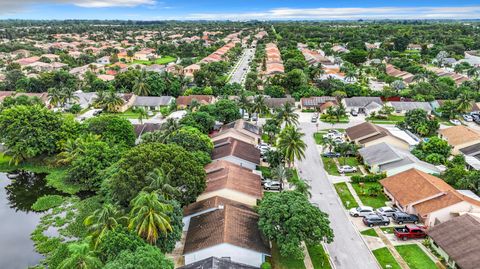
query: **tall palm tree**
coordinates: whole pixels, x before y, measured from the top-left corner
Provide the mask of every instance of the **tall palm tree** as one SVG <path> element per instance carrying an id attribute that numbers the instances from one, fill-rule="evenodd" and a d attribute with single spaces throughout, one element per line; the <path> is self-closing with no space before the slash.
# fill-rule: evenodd
<path id="1" fill-rule="evenodd" d="M 68 258 L 64 259 L 61 263 L 58 268 L 61 269 L 99 269 L 103 266 L 101 261 L 90 248 L 89 243 L 73 243 L 68 246 L 69 254 Z"/>
<path id="2" fill-rule="evenodd" d="M 341 118 L 346 116 L 346 109 L 344 105 L 342 104 L 344 103 L 340 103 L 335 109 L 335 116 L 337 120 L 337 122 L 341 122 L 340 121 Z"/>
<path id="3" fill-rule="evenodd" d="M 278 135 L 280 136 L 278 144 L 279 149 L 283 152 L 288 165 L 290 168 L 296 158 L 298 160 L 305 158 L 305 150 L 307 146 L 302 138 L 305 134 L 301 132 L 298 128 L 292 125 L 287 125 L 283 131 Z"/>
<path id="4" fill-rule="evenodd" d="M 457 110 L 462 113 L 464 113 L 471 109 L 472 107 L 472 100 L 468 94 L 464 93 L 463 93 L 459 95 L 456 102 L 457 106 Z"/>
<path id="5" fill-rule="evenodd" d="M 473 78 L 475 79 L 479 77 L 480 73 L 480 69 L 477 67 L 473 67 L 467 70 L 467 74 L 468 76 Z"/>
<path id="6" fill-rule="evenodd" d="M 277 119 L 281 122 L 286 124 L 287 126 L 290 125 L 298 125 L 298 114 L 296 114 L 294 110 L 294 106 L 290 103 L 285 103 L 278 111 L 277 115 Z"/>
<path id="7" fill-rule="evenodd" d="M 275 167 L 271 170 L 271 175 L 273 179 L 278 181 L 280 182 L 282 187 L 283 187 L 284 183 L 288 178 L 288 176 L 287 171 L 283 165 L 284 164 L 282 164 Z"/>
<path id="8" fill-rule="evenodd" d="M 150 87 L 148 83 L 147 82 L 147 72 L 145 71 L 141 71 L 137 77 L 135 78 L 133 88 L 134 93 L 139 96 L 148 96 L 150 93 Z"/>
<path id="9" fill-rule="evenodd" d="M 103 100 L 102 101 L 102 106 L 106 111 L 111 112 L 117 112 L 120 106 L 121 106 L 124 104 L 124 100 L 116 93 L 114 91 L 111 91 L 107 92 Z"/>
<path id="10" fill-rule="evenodd" d="M 50 105 L 54 107 L 56 107 L 60 106 L 64 103 L 65 97 L 63 92 L 61 89 L 54 87 L 55 88 L 50 88 L 47 90 L 48 94 L 48 100 Z"/>
<path id="11" fill-rule="evenodd" d="M 129 229 L 134 229 L 138 235 L 146 240 L 150 244 L 154 245 L 161 234 L 166 234 L 172 230 L 170 223 L 170 218 L 166 215 L 173 210 L 172 206 L 159 201 L 158 193 L 154 192 L 149 192 L 141 191 L 132 201 L 133 208 L 130 212 Z"/>
<path id="12" fill-rule="evenodd" d="M 322 141 L 324 146 L 326 146 L 328 148 L 329 152 L 332 152 L 332 150 L 336 144 L 334 140 L 332 138 L 328 137 L 323 137 L 323 141 Z"/>
<path id="13" fill-rule="evenodd" d="M 147 181 L 151 184 L 145 189 L 148 191 L 154 191 L 161 195 L 166 199 L 169 200 L 179 196 L 182 193 L 179 189 L 171 185 L 170 174 L 172 171 L 165 173 L 163 169 L 159 168 L 156 168 L 146 176 Z"/>
<path id="14" fill-rule="evenodd" d="M 251 113 L 256 113 L 259 115 L 267 112 L 268 110 L 268 108 L 265 101 L 265 97 L 262 95 L 257 95 L 254 99 L 254 101 L 251 106 L 250 109 L 251 109 Z"/>
<path id="15" fill-rule="evenodd" d="M 143 124 L 143 120 L 147 118 L 148 116 L 148 114 L 146 110 L 142 108 L 140 108 L 136 111 L 138 111 L 138 119 L 140 122 L 140 124 Z"/>
<path id="16" fill-rule="evenodd" d="M 238 104 L 241 109 L 242 109 L 242 119 L 243 117 L 245 112 L 249 110 L 251 103 L 249 102 L 247 97 L 244 92 L 242 92 L 239 97 Z"/>
<path id="17" fill-rule="evenodd" d="M 106 203 L 100 208 L 96 210 L 84 220 L 84 225 L 88 227 L 94 239 L 94 243 L 95 249 L 102 239 L 106 232 L 113 229 L 118 226 L 120 221 L 124 219 L 121 213 L 116 206 L 109 203 Z"/>
<path id="18" fill-rule="evenodd" d="M 180 129 L 181 127 L 179 123 L 176 119 L 172 118 L 168 118 L 166 122 L 163 124 L 162 124 L 161 128 L 164 134 L 165 139 L 169 137 L 172 133 Z"/>
<path id="19" fill-rule="evenodd" d="M 101 136 L 90 133 L 89 134 L 83 135 L 75 139 L 68 139 L 62 147 L 62 151 L 57 155 L 57 162 L 60 164 L 68 164 L 72 162 L 79 154 L 85 152 L 85 145 L 99 140 Z"/>
<path id="20" fill-rule="evenodd" d="M 62 87 L 61 90 L 63 92 L 64 102 L 63 106 L 64 105 L 67 103 L 71 103 L 74 101 L 78 101 L 79 99 L 80 98 L 76 95 L 75 94 L 75 89 L 67 87 Z"/>

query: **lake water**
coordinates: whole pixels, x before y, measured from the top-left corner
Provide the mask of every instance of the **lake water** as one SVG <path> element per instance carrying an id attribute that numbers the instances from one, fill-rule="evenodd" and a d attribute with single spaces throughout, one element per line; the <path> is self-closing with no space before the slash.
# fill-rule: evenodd
<path id="1" fill-rule="evenodd" d="M 41 255 L 35 252 L 33 244 L 29 236 L 39 222 L 41 214 L 30 211 L 31 206 L 40 196 L 56 193 L 53 189 L 45 186 L 45 174 L 36 174 L 25 172 L 18 172 L 20 173 L 10 174 L 0 173 L 0 269 L 23 269 L 37 264 L 42 259 Z"/>

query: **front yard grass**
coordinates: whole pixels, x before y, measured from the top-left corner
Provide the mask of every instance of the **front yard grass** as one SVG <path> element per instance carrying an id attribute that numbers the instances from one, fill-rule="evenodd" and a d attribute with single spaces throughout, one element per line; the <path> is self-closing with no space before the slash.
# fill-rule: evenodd
<path id="1" fill-rule="evenodd" d="M 363 235 L 375 237 L 378 237 L 378 235 L 374 229 L 372 228 L 359 232 Z"/>
<path id="2" fill-rule="evenodd" d="M 133 60 L 132 64 L 137 64 L 150 65 L 157 64 L 162 65 L 167 64 L 171 62 L 176 61 L 176 58 L 171 56 L 165 56 L 160 58 L 159 58 L 154 61 L 142 60 Z"/>
<path id="3" fill-rule="evenodd" d="M 433 261 L 418 245 L 414 244 L 410 244 L 408 245 L 400 245 L 395 247 L 399 253 L 407 263 L 411 269 L 437 269 L 437 267 Z"/>
<path id="4" fill-rule="evenodd" d="M 400 265 L 398 263 L 394 257 L 386 247 L 384 247 L 372 251 L 377 260 L 380 264 L 383 269 L 401 269 Z"/>
<path id="5" fill-rule="evenodd" d="M 376 208 L 383 207 L 388 200 L 387 198 L 381 190 L 381 186 L 379 189 L 379 191 L 375 192 L 377 196 L 371 196 L 368 191 L 369 188 L 377 188 L 381 185 L 377 182 L 365 182 L 362 187 L 359 183 L 353 183 L 351 184 L 357 194 L 362 202 L 365 206 L 370 206 Z"/>
<path id="6" fill-rule="evenodd" d="M 329 261 L 328 255 L 322 245 L 317 245 L 313 246 L 307 246 L 307 249 L 313 264 L 314 269 L 330 269 L 332 268 Z"/>
<path id="7" fill-rule="evenodd" d="M 341 200 L 345 208 L 348 209 L 358 207 L 358 204 L 349 190 L 345 182 L 340 182 L 342 183 L 338 183 L 334 184 L 335 189 Z"/>
<path id="8" fill-rule="evenodd" d="M 390 115 L 385 119 L 370 117 L 366 118 L 366 120 L 372 123 L 377 124 L 394 124 L 398 122 L 402 121 L 406 118 L 404 116 L 396 115 Z"/>
<path id="9" fill-rule="evenodd" d="M 291 257 L 284 257 L 280 255 L 278 248 L 276 244 L 277 243 L 272 243 L 271 255 L 272 253 L 271 260 L 272 268 L 277 269 L 304 269 L 305 267 L 304 260 L 302 259 L 295 259 Z"/>
<path id="10" fill-rule="evenodd" d="M 340 175 L 338 171 L 338 170 L 337 166 L 333 158 L 329 158 L 322 156 L 322 160 L 324 167 L 328 174 L 338 176 Z"/>
<path id="11" fill-rule="evenodd" d="M 383 227 L 381 228 L 380 228 L 384 233 L 389 234 L 393 234 L 394 232 L 394 227 Z"/>

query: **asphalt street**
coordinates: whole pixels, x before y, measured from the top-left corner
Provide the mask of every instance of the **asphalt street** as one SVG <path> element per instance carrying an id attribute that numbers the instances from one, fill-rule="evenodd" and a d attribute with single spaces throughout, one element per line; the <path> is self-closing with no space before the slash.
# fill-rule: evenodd
<path id="1" fill-rule="evenodd" d="M 244 50 L 244 52 L 238 62 L 236 66 L 236 68 L 233 72 L 231 77 L 229 81 L 229 83 L 237 83 L 242 84 L 244 83 L 244 79 L 249 70 L 249 59 L 253 59 L 253 57 L 255 53 L 255 48 L 249 48 Z"/>
<path id="2" fill-rule="evenodd" d="M 305 153 L 305 158 L 297 163 L 301 178 L 305 179 L 310 183 L 312 196 L 311 202 L 316 205 L 323 211 L 328 214 L 335 237 L 333 242 L 327 245 L 327 249 L 337 269 L 368 269 L 379 268 L 375 258 L 350 221 L 343 207 L 340 202 L 332 184 L 328 180 L 326 172 L 324 169 L 317 146 L 313 138 L 313 134 L 317 128 L 314 123 L 302 122 L 300 126 L 305 135 L 304 140 L 308 146 Z"/>

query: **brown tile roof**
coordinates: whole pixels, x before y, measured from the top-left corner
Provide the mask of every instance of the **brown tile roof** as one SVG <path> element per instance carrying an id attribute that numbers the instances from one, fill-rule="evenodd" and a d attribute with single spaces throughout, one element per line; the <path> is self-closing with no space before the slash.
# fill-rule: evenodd
<path id="1" fill-rule="evenodd" d="M 470 128 L 463 126 L 453 126 L 455 127 L 450 127 L 445 129 L 439 130 L 439 134 L 445 139 L 447 140 L 450 145 L 455 146 L 477 140 L 480 140 L 480 133 Z"/>
<path id="2" fill-rule="evenodd" d="M 190 105 L 193 99 L 197 100 L 199 103 L 204 104 L 209 104 L 213 102 L 214 97 L 211 95 L 191 95 L 189 96 L 179 96 L 176 101 L 176 104 L 179 106 L 186 106 Z"/>
<path id="3" fill-rule="evenodd" d="M 258 215 L 253 210 L 242 208 L 227 204 L 224 208 L 196 216 L 191 218 L 186 238 L 183 254 L 187 254 L 220 244 L 225 243 L 267 254 L 271 253 L 268 245 L 263 238 L 258 228 Z"/>
<path id="4" fill-rule="evenodd" d="M 256 164 L 260 164 L 260 151 L 252 145 L 248 143 L 229 137 L 227 138 L 221 139 L 215 142 L 212 157 L 213 160 L 218 159 L 229 156 L 233 156 Z"/>
<path id="5" fill-rule="evenodd" d="M 428 234 L 435 242 L 443 250 L 453 259 L 460 268 L 465 269 L 475 269 L 479 268 L 480 262 L 480 219 L 469 214 L 466 214 L 452 219 L 446 222 L 436 225 L 427 231 Z"/>
<path id="6" fill-rule="evenodd" d="M 367 143 L 378 139 L 386 136 L 390 136 L 395 137 L 386 129 L 377 125 L 367 122 L 351 127 L 346 129 L 346 133 L 350 140 L 356 141 L 361 144 Z M 404 141 L 397 137 L 394 138 Z"/>
<path id="7" fill-rule="evenodd" d="M 233 205 L 239 207 L 244 207 L 248 209 L 252 208 L 248 205 L 232 200 L 219 196 L 213 196 L 213 197 L 197 202 L 191 204 L 183 208 L 183 212 L 184 216 L 188 216 L 205 211 L 206 210 L 217 208 L 222 205 Z"/>
<path id="8" fill-rule="evenodd" d="M 400 173 L 386 178 L 380 181 L 381 185 L 390 193 L 391 193 L 398 202 L 403 206 L 437 195 L 439 195 L 445 192 L 454 190 L 453 188 L 441 179 L 416 169 L 410 169 Z"/>
<path id="9" fill-rule="evenodd" d="M 223 189 L 232 189 L 260 199 L 263 195 L 261 183 L 261 177 L 248 169 L 224 160 L 219 160 L 208 164 L 205 168 L 207 175 L 207 186 L 204 192 L 205 193 L 211 192 Z"/>

